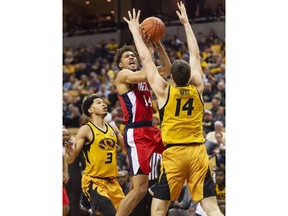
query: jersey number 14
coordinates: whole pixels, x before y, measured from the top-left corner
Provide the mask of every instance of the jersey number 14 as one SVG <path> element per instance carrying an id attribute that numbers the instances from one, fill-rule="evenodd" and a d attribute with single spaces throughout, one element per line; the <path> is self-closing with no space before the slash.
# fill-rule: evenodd
<path id="1" fill-rule="evenodd" d="M 192 115 L 192 111 L 194 110 L 193 103 L 194 98 L 193 100 L 193 98 L 189 98 L 187 102 L 182 106 L 181 102 L 181 98 L 177 98 L 176 101 L 176 107 L 175 116 L 179 116 L 180 115 L 180 111 L 187 111 L 187 115 L 189 116 Z"/>

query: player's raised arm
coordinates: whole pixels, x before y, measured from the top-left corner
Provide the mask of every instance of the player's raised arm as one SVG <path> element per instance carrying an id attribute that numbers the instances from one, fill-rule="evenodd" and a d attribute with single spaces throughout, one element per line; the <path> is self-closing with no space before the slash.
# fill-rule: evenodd
<path id="1" fill-rule="evenodd" d="M 147 47 L 144 42 L 139 30 L 139 24 L 140 10 L 136 13 L 135 9 L 133 9 L 133 16 L 130 11 L 128 11 L 129 21 L 128 19 L 124 17 L 124 19 L 128 24 L 130 31 L 131 32 L 140 58 L 143 65 L 142 70 L 141 68 L 142 72 L 144 70 L 146 74 L 147 78 L 148 81 L 151 87 L 158 98 L 159 100 L 159 96 L 162 97 L 164 93 L 163 89 L 165 89 L 167 85 L 167 83 L 159 74 L 155 64 L 154 63 Z"/>
<path id="2" fill-rule="evenodd" d="M 171 62 L 160 40 L 156 42 L 154 42 L 154 44 L 158 52 L 159 57 L 161 62 L 161 66 L 159 67 L 157 67 L 159 72 L 161 76 L 167 76 L 171 71 Z M 160 73 L 163 71 L 164 71 L 164 73 Z"/>
<path id="3" fill-rule="evenodd" d="M 193 84 L 198 90 L 202 95 L 204 87 L 203 77 L 200 58 L 200 53 L 196 38 L 192 30 L 192 28 L 189 22 L 189 21 L 184 4 L 180 0 L 177 4 L 179 11 L 177 9 L 176 13 L 178 16 L 180 21 L 183 25 L 185 30 L 187 41 L 189 52 L 189 60 L 191 71 L 191 75 L 190 84 Z"/>

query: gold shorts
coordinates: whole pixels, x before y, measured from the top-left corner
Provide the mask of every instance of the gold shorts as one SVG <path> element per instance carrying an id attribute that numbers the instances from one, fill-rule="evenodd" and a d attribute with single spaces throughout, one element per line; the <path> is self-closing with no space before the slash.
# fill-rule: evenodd
<path id="1" fill-rule="evenodd" d="M 155 187 L 154 192 L 154 197 L 159 199 L 172 201 L 177 200 L 180 194 L 182 188 L 186 180 L 192 198 L 194 202 L 198 202 L 204 198 L 211 196 L 215 196 L 214 184 L 209 167 L 209 160 L 205 145 L 203 144 L 185 144 L 177 145 L 175 144 L 165 150 L 162 155 L 162 159 L 161 174 L 158 183 Z"/>
<path id="2" fill-rule="evenodd" d="M 96 205 L 102 204 L 109 205 L 107 204 L 112 203 L 116 210 L 119 206 L 120 202 L 124 197 L 125 196 L 119 183 L 118 182 L 117 178 L 111 178 L 113 179 L 105 178 L 94 178 L 83 174 L 82 179 L 82 189 L 85 195 L 89 200 L 90 202 L 94 200 L 94 202 L 98 204 Z M 104 206 L 104 208 L 108 208 L 108 206 Z M 111 202 L 108 201 L 110 200 Z"/>

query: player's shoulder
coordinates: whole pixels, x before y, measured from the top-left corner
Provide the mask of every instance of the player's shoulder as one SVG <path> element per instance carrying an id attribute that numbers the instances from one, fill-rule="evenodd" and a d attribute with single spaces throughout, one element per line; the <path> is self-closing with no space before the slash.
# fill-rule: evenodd
<path id="1" fill-rule="evenodd" d="M 120 83 L 125 82 L 127 76 L 128 76 L 132 73 L 133 73 L 131 70 L 127 69 L 124 69 L 120 70 L 117 74 L 115 81 L 115 84 L 119 84 Z"/>
<path id="2" fill-rule="evenodd" d="M 129 69 L 123 69 L 119 71 L 118 74 L 119 75 L 123 75 L 132 73 L 134 72 Z"/>
<path id="3" fill-rule="evenodd" d="M 91 131 L 91 129 L 88 122 L 87 124 L 86 122 L 86 124 L 80 127 L 77 133 L 77 135 L 81 135 L 84 136 Z"/>

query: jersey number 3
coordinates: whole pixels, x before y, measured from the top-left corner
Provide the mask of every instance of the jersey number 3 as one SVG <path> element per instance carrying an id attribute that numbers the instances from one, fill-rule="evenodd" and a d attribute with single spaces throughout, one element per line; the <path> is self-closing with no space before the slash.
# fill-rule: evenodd
<path id="1" fill-rule="evenodd" d="M 109 152 L 107 154 L 107 161 L 106 159 L 105 164 L 108 164 L 112 162 L 112 154 L 113 153 Z"/>
<path id="2" fill-rule="evenodd" d="M 194 98 L 193 100 L 193 98 L 189 98 L 187 102 L 182 106 L 181 102 L 181 98 L 176 99 L 177 103 L 176 102 L 176 107 L 175 116 L 179 116 L 180 114 L 180 110 L 185 111 L 187 111 L 187 114 L 188 116 L 192 115 L 192 111 L 194 110 L 193 103 Z"/>

